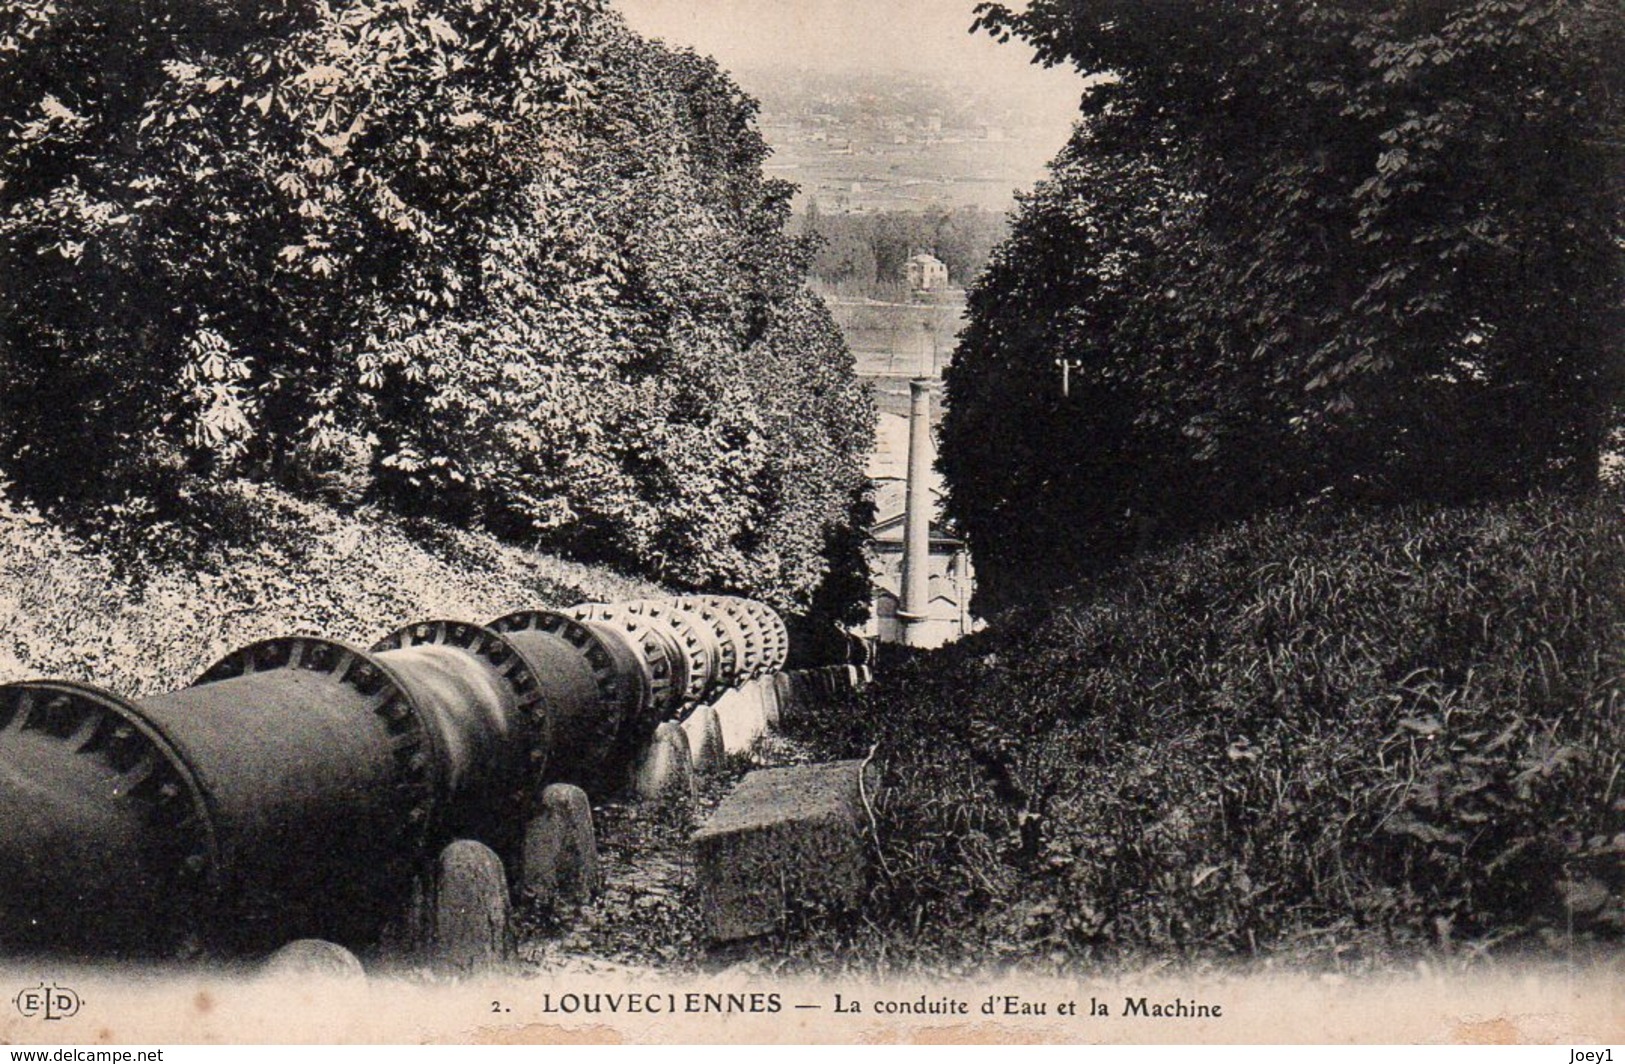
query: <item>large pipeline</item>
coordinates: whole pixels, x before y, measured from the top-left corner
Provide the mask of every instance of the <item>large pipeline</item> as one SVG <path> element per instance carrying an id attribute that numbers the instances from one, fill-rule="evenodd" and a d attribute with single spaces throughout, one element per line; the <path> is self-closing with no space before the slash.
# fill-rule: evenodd
<path id="1" fill-rule="evenodd" d="M 105 957 L 252 954 L 306 936 L 364 945 L 399 911 L 425 861 L 452 839 L 475 839 L 509 855 L 543 785 L 563 779 L 602 793 L 623 783 L 630 760 L 658 726 L 740 684 L 782 668 L 790 652 L 787 628 L 773 609 L 743 598 L 701 597 L 518 612 L 483 625 L 442 619 L 407 625 L 367 649 L 306 635 L 265 640 L 229 654 L 186 688 L 135 700 L 86 684 L 45 680 L 0 685 L 0 955 L 43 952 Z"/>

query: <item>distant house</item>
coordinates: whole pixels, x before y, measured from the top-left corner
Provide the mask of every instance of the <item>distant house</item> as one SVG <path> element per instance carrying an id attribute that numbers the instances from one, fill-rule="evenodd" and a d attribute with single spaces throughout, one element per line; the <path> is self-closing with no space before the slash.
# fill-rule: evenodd
<path id="1" fill-rule="evenodd" d="M 920 253 L 910 258 L 905 265 L 905 272 L 910 288 L 915 291 L 924 292 L 938 291 L 948 287 L 949 280 L 947 267 L 943 262 L 930 254 Z"/>

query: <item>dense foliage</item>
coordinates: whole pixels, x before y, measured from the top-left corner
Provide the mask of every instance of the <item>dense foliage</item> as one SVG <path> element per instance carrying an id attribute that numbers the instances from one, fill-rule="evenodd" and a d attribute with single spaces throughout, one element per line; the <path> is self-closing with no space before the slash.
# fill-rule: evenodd
<path id="1" fill-rule="evenodd" d="M 876 804 L 883 866 L 851 949 L 898 964 L 1076 965 L 1110 958 L 1267 958 L 1357 970 L 1423 951 L 1440 958 L 1549 947 L 1572 956 L 1625 935 L 1625 803 L 1617 785 L 1625 753 L 1625 516 L 1619 496 L 1582 501 L 1556 494 L 1494 504 L 1277 512 L 1138 559 L 998 628 L 880 674 L 868 692 L 804 726 L 830 756 L 875 756 L 888 781 Z"/>
<path id="2" fill-rule="evenodd" d="M 0 0 L 0 268 L 4 331 L 0 339 L 0 467 L 45 503 L 147 492 L 191 478 L 245 473 L 491 528 L 630 566 L 670 582 L 735 588 L 805 603 L 826 573 L 825 541 L 845 523 L 872 427 L 835 324 L 802 287 L 809 250 L 785 232 L 790 187 L 763 178 L 754 104 L 710 61 L 639 39 L 596 0 L 264 0 L 231 4 L 200 0 Z"/>
<path id="3" fill-rule="evenodd" d="M 1021 11 L 984 4 L 980 21 L 997 34 L 1026 38 L 1046 61 L 1098 74 L 1084 98 L 1084 118 L 1044 184 L 1021 202 L 1010 239 L 971 296 L 971 324 L 950 373 L 942 455 L 956 513 L 976 549 L 984 604 L 996 606 L 1108 563 L 1137 547 L 1298 498 L 1466 500 L 1543 486 L 1589 487 L 1620 389 L 1621 173 L 1618 55 L 1625 54 L 1625 23 L 1612 0 L 1467 0 L 1399 3 L 1199 0 L 1178 6 L 1125 0 L 1036 0 Z M 1070 359 L 1070 398 L 1063 397 L 1057 359 Z"/>

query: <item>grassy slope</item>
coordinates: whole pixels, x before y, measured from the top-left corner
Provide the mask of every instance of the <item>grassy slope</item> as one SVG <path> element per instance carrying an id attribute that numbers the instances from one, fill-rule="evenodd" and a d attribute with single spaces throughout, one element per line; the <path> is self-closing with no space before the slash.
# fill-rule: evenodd
<path id="1" fill-rule="evenodd" d="M 513 609 L 563 606 L 586 600 L 631 598 L 659 591 L 652 584 L 500 544 L 486 537 L 420 522 L 409 525 L 374 514 L 348 516 L 273 489 L 241 483 L 225 489 L 214 503 L 218 522 L 229 531 L 206 548 L 182 540 L 169 528 L 150 529 L 134 542 L 71 537 L 31 512 L 11 508 L 0 498 L 0 682 L 37 677 L 82 679 L 132 696 L 182 686 L 231 649 L 256 640 L 284 634 L 315 634 L 367 646 L 403 623 L 441 617 L 485 622 Z"/>
<path id="2" fill-rule="evenodd" d="M 1618 500 L 1585 504 L 1535 498 L 1512 504 L 1357 515 L 1279 514 L 1137 562 L 1050 605 L 948 650 L 902 663 L 812 734 L 829 755 L 861 755 L 875 743 L 890 784 L 876 808 L 886 863 L 854 949 L 890 963 L 939 965 L 1009 960 L 1065 966 L 1109 957 L 1272 958 L 1359 967 L 1419 951 L 1468 956 L 1515 944 L 1556 949 L 1621 940 L 1625 908 L 1625 520 Z"/>

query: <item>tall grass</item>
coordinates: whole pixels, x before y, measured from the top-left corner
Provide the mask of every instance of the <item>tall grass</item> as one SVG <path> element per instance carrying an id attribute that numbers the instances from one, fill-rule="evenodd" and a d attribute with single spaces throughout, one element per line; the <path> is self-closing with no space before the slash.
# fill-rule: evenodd
<path id="1" fill-rule="evenodd" d="M 832 755 L 876 750 L 890 783 L 876 807 L 883 861 L 864 931 L 851 946 L 932 964 L 1008 959 L 1061 965 L 1125 955 L 1286 958 L 1352 967 L 1416 951 L 1467 956 L 1521 947 L 1566 949 L 1621 940 L 1625 919 L 1625 522 L 1618 498 L 1586 502 L 1543 497 L 1496 505 L 1351 514 L 1279 513 L 1137 562 L 944 652 L 911 658 L 818 723 L 810 736 Z"/>

